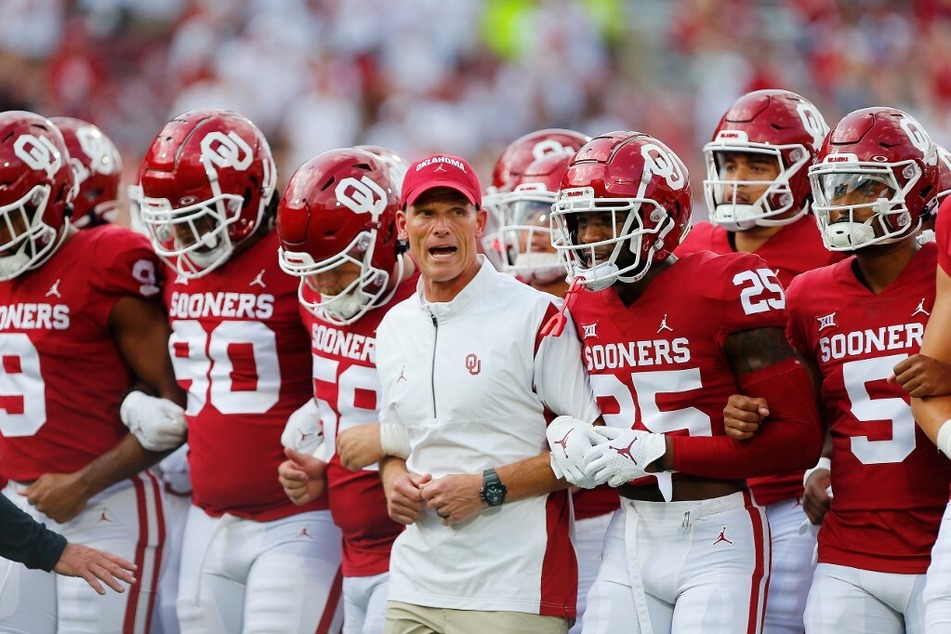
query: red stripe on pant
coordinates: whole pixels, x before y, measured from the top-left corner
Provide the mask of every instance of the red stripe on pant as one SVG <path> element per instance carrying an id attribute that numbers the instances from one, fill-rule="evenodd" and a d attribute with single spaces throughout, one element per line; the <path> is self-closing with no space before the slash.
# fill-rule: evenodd
<path id="1" fill-rule="evenodd" d="M 316 634 L 331 634 L 331 629 L 336 615 L 341 608 L 342 584 L 342 569 L 338 566 L 328 597 L 323 614 L 319 622 L 316 630 Z"/>
<path id="2" fill-rule="evenodd" d="M 146 613 L 145 628 L 146 633 L 150 630 L 152 615 L 154 611 L 158 586 L 158 582 L 165 539 L 165 520 L 160 488 L 154 475 L 149 472 L 143 472 L 132 478 L 134 488 L 139 531 L 134 558 L 134 562 L 138 567 L 136 574 L 138 582 L 132 585 L 126 603 L 126 611 L 123 624 L 123 632 L 130 633 L 136 631 L 136 623 L 140 608 L 142 581 L 147 578 L 151 581 L 151 591 L 144 609 Z M 156 514 L 156 520 L 158 537 L 151 570 L 146 569 L 146 551 L 150 542 L 149 521 L 150 512 Z"/>
<path id="3" fill-rule="evenodd" d="M 762 631 L 765 614 L 764 599 L 768 590 L 768 575 L 764 587 L 763 581 L 764 575 L 768 574 L 768 569 L 766 565 L 765 551 L 766 543 L 769 539 L 769 533 L 763 521 L 763 515 L 760 509 L 755 504 L 748 489 L 743 491 L 745 505 L 750 517 L 754 539 L 755 559 L 751 585 L 751 591 L 747 634 L 756 634 Z"/>

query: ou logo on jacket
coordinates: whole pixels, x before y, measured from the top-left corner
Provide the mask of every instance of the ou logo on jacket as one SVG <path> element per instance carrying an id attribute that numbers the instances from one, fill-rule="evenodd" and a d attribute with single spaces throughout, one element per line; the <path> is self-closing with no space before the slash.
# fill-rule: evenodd
<path id="1" fill-rule="evenodd" d="M 15 155 L 19 158 L 30 168 L 37 171 L 43 170 L 50 180 L 63 165 L 63 158 L 60 152 L 52 142 L 47 137 L 38 137 L 27 134 L 18 137 L 14 144 Z"/>
<path id="2" fill-rule="evenodd" d="M 468 372 L 473 376 L 478 375 L 481 371 L 481 360 L 473 353 L 471 353 L 466 356 L 465 361 L 465 366 Z"/>
<path id="3" fill-rule="evenodd" d="M 348 177 L 340 181 L 335 188 L 336 200 L 355 213 L 361 214 L 366 213 L 371 214 L 372 221 L 376 221 L 387 205 L 387 192 L 378 184 L 368 176 L 364 175 L 359 180 L 353 177 Z"/>

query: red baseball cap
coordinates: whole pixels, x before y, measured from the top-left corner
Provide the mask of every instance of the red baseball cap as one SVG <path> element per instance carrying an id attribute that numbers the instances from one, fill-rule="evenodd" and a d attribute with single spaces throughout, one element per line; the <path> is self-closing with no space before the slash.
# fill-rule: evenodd
<path id="1" fill-rule="evenodd" d="M 425 192 L 436 187 L 448 187 L 461 193 L 475 206 L 482 207 L 481 185 L 474 169 L 464 158 L 446 154 L 433 154 L 410 165 L 403 181 L 400 205 L 404 207 L 411 205 Z"/>

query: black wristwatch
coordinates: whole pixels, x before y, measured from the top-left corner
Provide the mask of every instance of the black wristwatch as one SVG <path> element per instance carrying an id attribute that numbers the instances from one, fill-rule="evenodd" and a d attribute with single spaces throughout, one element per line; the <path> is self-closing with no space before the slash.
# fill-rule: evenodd
<path id="1" fill-rule="evenodd" d="M 484 501 L 491 507 L 499 506 L 504 503 L 507 493 L 507 488 L 500 480 L 494 468 L 490 468 L 483 471 L 483 484 L 480 493 L 480 498 Z"/>

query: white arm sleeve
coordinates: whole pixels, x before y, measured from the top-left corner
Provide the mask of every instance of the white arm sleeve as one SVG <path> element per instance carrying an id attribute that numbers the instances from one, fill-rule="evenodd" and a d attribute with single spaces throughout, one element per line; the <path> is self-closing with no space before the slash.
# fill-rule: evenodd
<path id="1" fill-rule="evenodd" d="M 593 422 L 600 414 L 590 384 L 588 376 L 582 364 L 581 348 L 570 313 L 566 312 L 567 322 L 560 336 L 543 336 L 535 356 L 534 379 L 537 394 L 546 407 L 557 415 L 568 415 L 588 423 Z"/>

